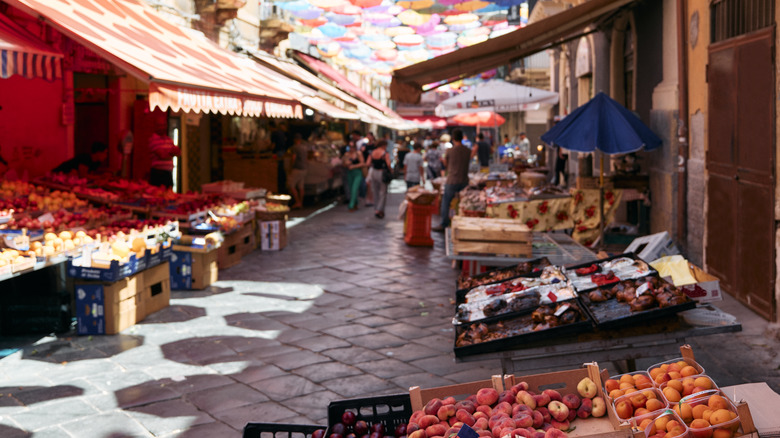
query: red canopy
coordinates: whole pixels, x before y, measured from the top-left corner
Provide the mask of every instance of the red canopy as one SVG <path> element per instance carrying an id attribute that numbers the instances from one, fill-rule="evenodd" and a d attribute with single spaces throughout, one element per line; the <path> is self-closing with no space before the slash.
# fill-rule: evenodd
<path id="1" fill-rule="evenodd" d="M 17 25 L 4 15 L 0 14 L 0 78 L 6 79 L 13 75 L 17 75 L 29 78 L 42 78 L 50 81 L 60 78 L 62 73 L 61 64 L 62 54 L 49 47 L 23 28 Z"/>

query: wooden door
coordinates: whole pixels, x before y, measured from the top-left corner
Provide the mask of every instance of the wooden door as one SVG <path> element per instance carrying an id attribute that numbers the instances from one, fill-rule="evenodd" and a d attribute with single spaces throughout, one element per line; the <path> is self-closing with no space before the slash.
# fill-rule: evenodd
<path id="1" fill-rule="evenodd" d="M 710 46 L 708 72 L 709 100 L 709 147 L 707 155 L 708 180 L 707 233 L 706 262 L 708 269 L 721 279 L 721 287 L 765 318 L 773 320 L 775 312 L 774 293 L 775 274 L 774 177 L 775 120 L 774 95 L 773 28 L 738 37 Z"/>

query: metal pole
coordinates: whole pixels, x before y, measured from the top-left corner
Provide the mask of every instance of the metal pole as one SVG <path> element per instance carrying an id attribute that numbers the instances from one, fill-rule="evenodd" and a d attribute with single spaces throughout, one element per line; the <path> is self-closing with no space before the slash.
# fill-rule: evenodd
<path id="1" fill-rule="evenodd" d="M 598 249 L 603 250 L 605 246 L 604 237 L 604 171 L 603 172 L 604 164 L 604 153 L 600 151 L 600 167 L 599 190 L 599 212 L 600 216 L 599 223 L 599 242 Z"/>

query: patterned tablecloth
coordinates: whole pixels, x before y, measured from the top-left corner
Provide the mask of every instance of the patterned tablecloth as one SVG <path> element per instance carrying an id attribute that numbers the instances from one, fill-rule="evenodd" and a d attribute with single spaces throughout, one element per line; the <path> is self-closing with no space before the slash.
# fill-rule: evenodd
<path id="1" fill-rule="evenodd" d="M 599 234 L 599 189 L 571 189 L 570 197 L 539 200 L 506 202 L 487 205 L 486 217 L 510 219 L 515 219 L 524 223 L 533 231 L 547 231 L 573 229 L 571 238 L 584 245 L 589 245 L 597 239 Z M 622 189 L 605 189 L 604 196 L 605 224 L 609 224 L 613 220 L 622 195 Z"/>

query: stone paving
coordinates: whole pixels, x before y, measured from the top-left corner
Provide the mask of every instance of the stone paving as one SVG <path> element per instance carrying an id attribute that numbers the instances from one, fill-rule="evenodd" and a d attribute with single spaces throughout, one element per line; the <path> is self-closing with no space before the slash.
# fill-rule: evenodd
<path id="1" fill-rule="evenodd" d="M 435 234 L 436 248 L 410 248 L 402 241 L 403 225 L 396 217 L 402 194 L 392 193 L 384 221 L 375 218 L 370 207 L 350 213 L 344 205 L 336 205 L 289 229 L 289 246 L 281 252 L 254 252 L 237 266 L 220 272 L 220 282 L 203 291 L 173 291 L 170 306 L 116 336 L 77 336 L 72 333 L 29 340 L 20 350 L 0 360 L 0 437 L 239 437 L 246 422 L 326 424 L 329 401 L 404 392 L 412 385 L 430 387 L 484 379 L 501 372 L 498 360 L 456 363 L 452 351 L 453 290 L 457 272 L 443 254 L 442 236 Z M 722 385 L 767 379 L 779 391 L 777 340 L 766 334 L 767 324 L 730 299 L 723 306 L 747 320 L 745 333 L 697 340 L 695 347 L 707 369 Z M 400 180 L 391 187 L 400 193 Z"/>

